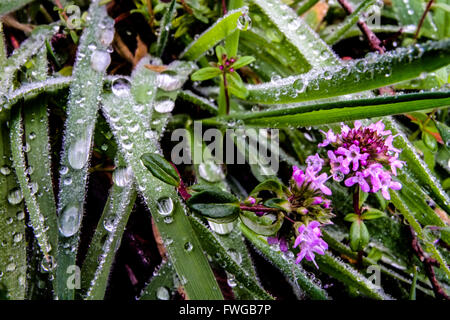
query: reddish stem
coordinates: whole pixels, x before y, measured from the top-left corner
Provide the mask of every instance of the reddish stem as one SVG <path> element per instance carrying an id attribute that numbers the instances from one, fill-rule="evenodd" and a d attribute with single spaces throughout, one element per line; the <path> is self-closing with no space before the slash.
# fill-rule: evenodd
<path id="1" fill-rule="evenodd" d="M 414 40 L 417 40 L 418 37 L 422 26 L 426 17 L 427 14 L 431 8 L 432 3 L 433 5 L 434 0 L 429 0 L 427 4 L 426 8 L 419 22 L 414 38 Z"/>
<path id="2" fill-rule="evenodd" d="M 276 212 L 281 210 L 275 208 L 271 208 L 259 205 L 253 206 L 248 206 L 244 204 L 241 204 L 240 207 L 241 210 L 256 212 Z"/>

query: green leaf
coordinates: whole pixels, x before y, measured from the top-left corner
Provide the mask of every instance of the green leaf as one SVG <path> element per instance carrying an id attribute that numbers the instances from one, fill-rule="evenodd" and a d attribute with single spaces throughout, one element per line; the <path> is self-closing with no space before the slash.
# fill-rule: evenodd
<path id="1" fill-rule="evenodd" d="M 222 74 L 222 72 L 219 68 L 215 67 L 207 67 L 200 69 L 195 72 L 191 75 L 191 80 L 194 81 L 202 81 L 214 78 Z"/>
<path id="2" fill-rule="evenodd" d="M 448 146 L 450 139 L 450 127 L 449 127 L 445 124 L 439 121 L 435 121 L 435 124 L 442 139 L 444 143 L 444 146 L 448 147 Z"/>
<path id="3" fill-rule="evenodd" d="M 235 257 L 231 256 L 232 251 L 230 249 L 226 249 L 217 236 L 213 233 L 198 219 L 191 216 L 190 221 L 200 240 L 202 245 L 202 248 L 228 272 L 234 275 L 237 281 L 250 291 L 254 296 L 260 299 L 270 300 L 274 299 L 257 283 L 253 277 L 249 276 L 245 270 L 240 265 L 240 258 L 237 262 Z"/>
<path id="4" fill-rule="evenodd" d="M 354 222 L 358 220 L 359 220 L 359 216 L 357 214 L 353 213 L 351 213 L 347 214 L 344 218 L 344 220 L 350 222 Z"/>
<path id="5" fill-rule="evenodd" d="M 369 236 L 368 230 L 363 221 L 359 220 L 355 220 L 352 224 L 350 230 L 350 246 L 353 251 L 358 251 L 363 250 L 366 245 L 368 244 L 370 239 Z"/>
<path id="6" fill-rule="evenodd" d="M 432 136 L 429 132 L 423 131 L 422 132 L 422 140 L 424 143 L 431 151 L 436 152 L 438 147 L 437 142 L 433 135 Z"/>
<path id="7" fill-rule="evenodd" d="M 249 64 L 250 64 L 256 60 L 254 57 L 250 56 L 243 56 L 239 58 L 238 59 L 238 60 L 230 66 L 230 68 L 234 68 L 236 70 L 241 68 Z"/>
<path id="8" fill-rule="evenodd" d="M 268 245 L 266 240 L 252 231 L 243 224 L 241 222 L 240 227 L 244 235 L 253 245 L 258 250 L 273 264 L 283 272 L 283 273 L 290 281 L 292 283 L 306 293 L 306 295 L 312 299 L 319 300 L 324 300 L 328 299 L 327 292 L 310 279 L 303 268 L 299 265 L 294 263 L 294 261 L 283 258 L 280 253 L 275 251 Z"/>
<path id="9" fill-rule="evenodd" d="M 361 219 L 364 220 L 369 220 L 378 219 L 384 217 L 386 217 L 386 213 L 382 211 L 372 208 L 370 208 L 361 215 Z"/>
<path id="10" fill-rule="evenodd" d="M 166 183 L 173 186 L 178 187 L 180 183 L 180 178 L 176 170 L 173 165 L 169 162 L 162 156 L 156 153 L 146 153 L 141 156 L 141 159 L 146 168 L 157 178 Z"/>
<path id="11" fill-rule="evenodd" d="M 60 233 L 58 248 L 56 280 L 56 295 L 61 300 L 74 299 L 74 286 L 66 286 L 73 276 L 73 269 L 69 269 L 76 264 L 79 235 L 79 227 L 81 223 L 86 192 L 86 186 L 93 133 L 97 117 L 99 97 L 103 88 L 103 82 L 105 71 L 105 65 L 95 65 L 95 70 L 92 66 L 91 60 L 93 53 L 90 48 L 94 44 L 97 48 L 94 53 L 98 55 L 100 62 L 104 62 L 110 56 L 106 51 L 108 44 L 100 42 L 98 27 L 100 23 L 113 27 L 113 20 L 107 14 L 105 6 L 98 6 L 98 0 L 91 3 L 89 10 L 90 23 L 81 36 L 77 54 L 77 58 L 73 73 L 73 80 L 70 86 L 70 94 L 68 100 L 63 148 L 60 165 L 63 169 L 67 168 L 67 176 L 61 175 L 61 181 L 69 175 L 73 182 L 69 185 L 60 183 L 58 211 L 60 221 L 60 230 L 65 229 L 65 233 Z"/>
<path id="12" fill-rule="evenodd" d="M 226 76 L 228 83 L 228 88 L 231 93 L 241 99 L 245 99 L 248 94 L 247 88 L 245 86 L 241 78 L 237 72 L 233 72 L 231 73 L 227 73 Z"/>
<path id="13" fill-rule="evenodd" d="M 219 64 L 221 64 L 223 60 L 223 57 L 228 55 L 227 51 L 226 50 L 223 46 L 219 45 L 217 45 L 215 51 L 217 59 Z"/>
<path id="14" fill-rule="evenodd" d="M 180 58 L 191 60 L 197 60 L 206 52 L 213 47 L 220 41 L 224 39 L 237 29 L 237 22 L 240 16 L 247 10 L 245 6 L 243 8 L 230 11 L 225 16 L 221 18 L 213 25 L 209 28 L 203 33 L 194 41 L 181 53 Z"/>
<path id="15" fill-rule="evenodd" d="M 405 80 L 418 77 L 422 72 L 429 72 L 442 67 L 450 63 L 450 40 L 444 40 L 437 42 L 429 42 L 395 50 L 381 55 L 373 53 L 366 58 L 351 61 L 348 65 L 331 67 L 320 70 L 315 69 L 304 75 L 290 77 L 268 83 L 248 86 L 249 94 L 246 100 L 253 103 L 272 104 L 281 104 L 298 102 L 331 97 L 374 89 Z"/>
<path id="16" fill-rule="evenodd" d="M 139 297 L 139 300 L 161 300 L 170 299 L 171 295 L 171 292 L 175 290 L 174 285 L 174 277 L 176 277 L 176 274 L 170 261 L 163 261 L 159 268 L 155 271 L 153 276 L 147 286 L 144 288 Z"/>
<path id="17" fill-rule="evenodd" d="M 250 192 L 250 196 L 258 196 L 258 194 L 262 191 L 270 191 L 276 194 L 280 198 L 284 196 L 288 189 L 279 181 L 275 179 L 267 179 L 259 184 Z"/>
<path id="18" fill-rule="evenodd" d="M 241 211 L 240 218 L 243 224 L 255 233 L 267 236 L 271 236 L 277 233 L 281 227 L 283 223 L 284 219 L 284 215 L 280 212 L 276 214 L 271 213 L 261 216 L 257 216 L 254 212 L 246 211 Z"/>
<path id="19" fill-rule="evenodd" d="M 275 198 L 271 198 L 264 201 L 263 205 L 270 208 L 274 208 L 279 209 L 285 212 L 287 212 L 291 211 L 291 207 L 289 201 L 284 199 Z"/>
<path id="20" fill-rule="evenodd" d="M 231 194 L 220 189 L 212 187 L 208 189 L 194 194 L 187 202 L 187 204 L 192 210 L 217 222 L 230 222 L 236 219 L 240 211 L 238 199 Z"/>

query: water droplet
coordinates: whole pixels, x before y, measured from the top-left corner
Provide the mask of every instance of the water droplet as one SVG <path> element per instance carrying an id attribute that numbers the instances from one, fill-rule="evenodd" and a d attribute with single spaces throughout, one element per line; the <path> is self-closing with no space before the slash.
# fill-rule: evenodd
<path id="1" fill-rule="evenodd" d="M 7 165 L 3 166 L 0 168 L 0 172 L 2 175 L 7 176 L 11 173 L 11 169 L 7 166 L 5 166 Z"/>
<path id="2" fill-rule="evenodd" d="M 9 264 L 6 266 L 6 271 L 9 272 L 13 272 L 16 268 L 16 264 L 13 262 Z"/>
<path id="3" fill-rule="evenodd" d="M 170 295 L 169 290 L 165 287 L 159 287 L 157 290 L 157 291 L 156 295 L 159 300 L 168 300 L 170 299 Z"/>
<path id="4" fill-rule="evenodd" d="M 167 224 L 169 224 L 173 222 L 173 218 L 170 216 L 168 216 L 164 218 L 163 221 Z"/>
<path id="5" fill-rule="evenodd" d="M 31 132 L 29 135 L 29 139 L 32 140 L 34 140 L 36 137 L 37 136 L 35 132 Z"/>
<path id="6" fill-rule="evenodd" d="M 62 166 L 59 171 L 60 174 L 63 175 L 67 174 L 69 170 L 68 167 L 64 166 Z"/>
<path id="7" fill-rule="evenodd" d="M 218 234 L 225 235 L 225 234 L 229 234 L 234 228 L 234 223 L 230 222 L 231 223 L 217 223 L 212 221 L 208 221 L 208 223 L 212 230 Z"/>
<path id="8" fill-rule="evenodd" d="M 232 288 L 236 287 L 237 283 L 234 275 L 233 275 L 229 273 L 227 273 L 227 284 Z"/>
<path id="9" fill-rule="evenodd" d="M 171 112 L 174 108 L 175 104 L 174 101 L 167 99 L 168 100 L 164 100 L 156 102 L 154 107 L 157 112 L 162 113 L 166 113 Z"/>
<path id="10" fill-rule="evenodd" d="M 79 230 L 81 222 L 81 217 L 82 213 L 80 207 L 76 205 L 68 205 L 62 212 L 59 218 L 59 230 L 62 235 L 66 237 L 69 237 L 75 234 Z"/>
<path id="11" fill-rule="evenodd" d="M 244 13 L 238 18 L 237 24 L 237 28 L 243 31 L 245 31 L 250 30 L 252 25 L 252 21 L 248 14 Z"/>
<path id="12" fill-rule="evenodd" d="M 114 34 L 115 32 L 114 28 L 109 28 L 104 30 L 103 30 L 100 35 L 100 42 L 104 47 L 108 47 L 112 42 L 114 38 Z"/>
<path id="13" fill-rule="evenodd" d="M 14 235 L 13 240 L 13 241 L 17 243 L 21 241 L 23 239 L 23 235 L 22 233 L 18 233 Z"/>
<path id="14" fill-rule="evenodd" d="M 8 202 L 13 205 L 19 204 L 23 199 L 23 195 L 21 190 L 20 188 L 16 188 L 12 190 L 11 190 L 8 195 Z"/>
<path id="15" fill-rule="evenodd" d="M 108 217 L 103 221 L 104 229 L 110 232 L 114 231 L 115 227 L 115 217 Z"/>
<path id="16" fill-rule="evenodd" d="M 340 171 L 337 171 L 333 173 L 333 180 L 338 181 L 336 182 L 341 182 L 344 178 L 344 174 Z"/>
<path id="17" fill-rule="evenodd" d="M 156 79 L 156 83 L 158 87 L 159 88 L 166 91 L 173 91 L 178 89 L 182 87 L 182 82 L 178 79 L 168 74 L 158 74 L 157 78 Z"/>
<path id="18" fill-rule="evenodd" d="M 43 272 L 49 272 L 53 270 L 56 266 L 57 265 L 54 257 L 52 256 L 47 256 L 49 257 L 44 257 L 44 258 L 41 263 L 41 268 Z"/>
<path id="19" fill-rule="evenodd" d="M 102 72 L 106 71 L 106 70 L 109 65 L 111 61 L 111 57 L 109 53 L 105 51 L 101 50 L 97 50 L 92 53 L 90 63 L 91 61 L 91 66 L 95 71 Z"/>
<path id="20" fill-rule="evenodd" d="M 90 139 L 83 138 L 78 140 L 69 148 L 68 157 L 69 164 L 70 164 L 72 168 L 77 169 L 82 169 L 88 161 L 90 144 Z"/>
<path id="21" fill-rule="evenodd" d="M 25 213 L 22 211 L 20 211 L 16 213 L 16 216 L 19 221 L 24 219 L 25 217 Z"/>
<path id="22" fill-rule="evenodd" d="M 72 183 L 72 179 L 70 176 L 63 179 L 64 186 L 65 185 L 71 185 Z"/>
<path id="23" fill-rule="evenodd" d="M 116 185 L 120 187 L 124 187 L 130 184 L 133 178 L 133 172 L 131 168 L 129 167 L 118 167 L 113 173 L 112 177 L 113 181 Z"/>
<path id="24" fill-rule="evenodd" d="M 117 78 L 113 80 L 112 84 L 111 89 L 113 93 L 114 94 L 119 97 L 124 97 L 129 95 L 130 93 L 130 89 L 131 85 L 128 79 L 124 78 Z"/>
<path id="25" fill-rule="evenodd" d="M 171 215 L 174 208 L 173 200 L 171 198 L 167 197 L 162 197 L 164 198 L 159 199 L 157 203 L 158 210 L 159 214 L 163 216 L 167 216 Z"/>
<path id="26" fill-rule="evenodd" d="M 185 251 L 190 252 L 193 250 L 193 246 L 191 242 L 186 242 L 184 245 L 184 247 Z"/>

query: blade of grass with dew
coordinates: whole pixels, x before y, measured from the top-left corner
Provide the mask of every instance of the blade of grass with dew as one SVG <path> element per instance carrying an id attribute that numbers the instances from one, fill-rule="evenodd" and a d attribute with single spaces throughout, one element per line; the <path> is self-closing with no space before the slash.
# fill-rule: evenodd
<path id="1" fill-rule="evenodd" d="M 280 32 L 285 37 L 285 41 L 289 42 L 298 51 L 294 54 L 297 58 L 301 57 L 313 68 L 328 65 L 340 65 L 339 59 L 335 54 L 311 28 L 287 5 L 278 0 L 252 0 L 251 2 L 260 9 Z"/>
<path id="2" fill-rule="evenodd" d="M 207 99 L 196 94 L 189 90 L 181 90 L 178 95 L 178 97 L 184 101 L 189 102 L 193 104 L 203 110 L 206 111 L 212 115 L 217 115 L 218 111 L 218 109 L 216 105 L 215 105 Z"/>
<path id="3" fill-rule="evenodd" d="M 0 4 L 0 17 L 14 11 L 19 9 L 28 4 L 34 1 L 35 0 L 2 0 Z"/>
<path id="4" fill-rule="evenodd" d="M 225 40 L 225 48 L 227 52 L 230 57 L 234 57 L 237 55 L 239 42 L 240 31 L 238 28 L 228 36 Z M 244 6 L 244 1 L 242 0 L 230 0 L 228 4 L 228 10 L 233 10 L 238 9 Z"/>
<path id="5" fill-rule="evenodd" d="M 392 300 L 392 297 L 383 292 L 382 288 L 378 287 L 362 275 L 356 270 L 339 258 L 334 257 L 331 253 L 327 252 L 323 255 L 316 255 L 316 261 L 320 270 L 328 274 L 337 280 L 352 287 L 356 288 L 364 295 L 372 299 L 381 300 Z"/>
<path id="6" fill-rule="evenodd" d="M 403 169 L 408 172 L 410 176 L 414 178 L 418 185 L 422 186 L 428 195 L 443 209 L 448 213 L 450 213 L 450 200 L 448 195 L 444 190 L 436 177 L 431 172 L 428 167 L 416 152 L 414 146 L 409 141 L 395 120 L 391 118 L 386 118 L 383 120 L 386 125 L 387 129 L 391 130 L 393 135 L 397 135 L 397 137 L 394 141 L 394 146 L 397 148 L 403 149 L 399 157 L 407 162 L 407 167 Z"/>
<path id="7" fill-rule="evenodd" d="M 169 300 L 172 294 L 175 290 L 174 282 L 174 278 L 176 278 L 176 274 L 170 261 L 163 261 L 159 267 L 154 273 L 150 281 L 145 287 L 142 291 L 138 299 L 139 300 Z"/>
<path id="8" fill-rule="evenodd" d="M 269 246 L 264 238 L 256 234 L 240 222 L 239 226 L 243 234 L 253 245 L 261 253 L 274 265 L 279 268 L 288 279 L 299 286 L 303 292 L 312 299 L 317 300 L 325 300 L 329 298 L 326 291 L 310 280 L 305 271 L 291 259 L 284 258 L 279 252 L 276 252 Z"/>
<path id="9" fill-rule="evenodd" d="M 315 69 L 304 75 L 293 76 L 268 83 L 247 86 L 249 94 L 245 100 L 253 103 L 272 104 L 285 104 L 332 97 L 374 89 L 417 77 L 424 72 L 429 72 L 440 68 L 450 63 L 450 39 L 436 42 L 427 42 L 423 44 L 418 44 L 388 52 L 382 55 L 373 53 L 365 59 L 353 60 L 346 66 L 329 67 L 318 70 Z"/>
<path id="10" fill-rule="evenodd" d="M 81 271 L 82 288 L 85 293 L 85 299 L 90 300 L 100 300 L 104 299 L 105 294 L 113 262 L 118 248 L 119 248 L 124 231 L 135 202 L 137 194 L 134 185 L 123 160 L 118 162 L 115 174 L 116 178 L 116 182 L 112 187 L 106 204 L 89 247 L 87 255 Z"/>
<path id="11" fill-rule="evenodd" d="M 299 16 L 303 15 L 305 13 L 320 1 L 318 0 L 304 0 L 296 11 Z"/>
<path id="12" fill-rule="evenodd" d="M 215 163 L 210 150 L 202 141 L 200 137 L 190 127 L 189 130 L 190 140 L 189 138 L 191 157 L 195 168 L 197 183 L 212 185 L 226 191 L 229 189 L 225 180 L 225 175 L 220 165 Z M 225 228 L 231 228 L 231 232 L 224 234 L 216 233 L 214 234 L 226 251 L 227 259 L 235 259 L 249 278 L 258 279 L 246 245 L 237 225 L 236 221 L 226 224 Z M 238 286 L 232 288 L 236 297 L 248 298 L 249 292 L 251 298 L 256 297 L 251 290 L 243 289 Z M 198 163 L 196 154 L 201 154 L 202 163 Z M 212 229 L 214 230 L 213 226 L 219 227 L 215 223 L 209 222 Z"/>
<path id="13" fill-rule="evenodd" d="M 203 33 L 193 42 L 181 53 L 180 58 L 191 60 L 196 60 L 200 58 L 206 52 L 210 49 L 214 47 L 217 43 L 224 39 L 231 34 L 237 29 L 238 24 L 238 20 L 248 8 L 244 7 L 242 8 L 230 11 L 225 16 L 221 18 L 214 24 Z"/>
<path id="14" fill-rule="evenodd" d="M 167 43 L 171 26 L 172 20 L 176 11 L 175 8 L 176 0 L 172 0 L 166 10 L 161 21 L 160 32 L 156 44 L 155 55 L 159 57 L 163 54 L 165 48 Z"/>
<path id="15" fill-rule="evenodd" d="M 27 174 L 26 160 L 25 158 L 23 142 L 23 135 L 24 133 L 22 123 L 21 108 L 18 108 L 13 111 L 11 119 L 11 129 L 10 133 L 11 145 L 11 149 L 13 161 L 13 165 L 28 212 L 29 212 L 30 222 L 34 230 L 34 234 L 37 240 L 43 254 L 49 263 L 54 263 L 49 252 L 53 249 L 49 240 L 50 232 L 47 232 L 50 226 L 44 223 L 45 219 L 40 208 L 35 195 L 38 191 L 38 183 L 31 183 Z"/>
<path id="16" fill-rule="evenodd" d="M 342 23 L 336 26 L 334 32 L 329 35 L 329 36 L 325 38 L 325 42 L 330 45 L 332 45 L 339 41 L 344 34 L 354 25 L 358 22 L 363 12 L 365 11 L 374 4 L 375 4 L 376 0 L 365 0 L 348 16 L 345 19 Z"/>
<path id="17" fill-rule="evenodd" d="M 356 107 L 314 111 L 287 116 L 267 117 L 256 119 L 241 120 L 239 124 L 244 124 L 248 127 L 275 128 L 283 128 L 304 127 L 314 125 L 320 125 L 348 121 L 386 116 L 421 110 L 427 110 L 435 108 L 447 107 L 450 103 L 450 98 L 437 99 L 421 100 L 370 106 Z M 206 124 L 224 125 L 224 122 L 216 119 L 208 119 L 203 121 Z M 226 122 L 230 128 L 229 122 Z"/>
<path id="18" fill-rule="evenodd" d="M 67 109 L 67 116 L 60 167 L 61 172 L 58 209 L 59 215 L 59 236 L 56 281 L 56 295 L 61 300 L 74 298 L 75 283 L 70 282 L 73 278 L 71 272 L 76 264 L 76 257 L 79 238 L 79 229 L 82 221 L 90 153 L 94 128 L 97 116 L 99 99 L 103 86 L 104 73 L 109 63 L 110 56 L 106 51 L 108 44 L 101 40 L 103 32 L 110 32 L 113 27 L 113 20 L 108 17 L 104 6 L 99 6 L 98 0 L 91 3 L 88 13 L 89 25 L 84 31 L 81 37 L 74 69 Z M 64 184 L 63 180 L 69 178 L 73 181 L 70 185 Z"/>
<path id="19" fill-rule="evenodd" d="M 25 215 L 22 200 L 22 194 L 16 179 L 15 173 L 10 160 L 11 156 L 10 146 L 9 129 L 5 122 L 0 122 L 0 222 L 0 243 L 2 247 L 0 254 L 0 271 L 2 275 L 0 281 L 6 288 L 7 298 L 14 300 L 24 299 L 26 291 L 27 261 L 27 248 L 25 238 Z"/>
<path id="20" fill-rule="evenodd" d="M 141 108 L 136 108 L 137 104 L 130 96 L 122 97 L 106 93 L 103 97 L 103 110 L 126 160 L 135 175 L 139 191 L 145 200 L 163 240 L 169 257 L 177 273 L 189 299 L 223 299 L 222 295 L 206 258 L 201 250 L 201 246 L 190 225 L 183 205 L 173 187 L 166 184 L 156 178 L 145 168 L 140 158 L 145 153 L 158 151 L 159 147 L 156 140 L 157 136 L 154 132 L 150 131 L 149 120 Z M 128 136 L 131 128 L 136 130 L 131 137 Z"/>
<path id="21" fill-rule="evenodd" d="M 12 87 L 13 89 L 13 79 L 16 71 L 20 69 L 23 65 L 45 45 L 45 41 L 51 38 L 51 37 L 55 32 L 54 26 L 43 26 L 36 28 L 28 38 L 23 42 L 19 48 L 14 51 L 0 70 L 0 93 L 5 96 Z M 0 104 L 4 103 L 4 98 L 0 99 Z"/>
<path id="22" fill-rule="evenodd" d="M 259 299 L 272 299 L 272 297 L 256 282 L 254 277 L 252 277 L 239 265 L 239 261 L 236 261 L 230 254 L 230 248 L 225 247 L 214 233 L 210 230 L 197 218 L 190 216 L 189 219 L 201 242 L 203 249 L 228 272 L 234 275 L 237 281 L 247 289 L 254 296 Z"/>

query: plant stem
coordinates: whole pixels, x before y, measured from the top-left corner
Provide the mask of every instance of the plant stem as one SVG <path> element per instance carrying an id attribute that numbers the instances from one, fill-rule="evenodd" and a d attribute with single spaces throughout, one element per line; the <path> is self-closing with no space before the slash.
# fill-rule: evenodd
<path id="1" fill-rule="evenodd" d="M 357 185 L 354 191 L 353 196 L 353 207 L 354 211 L 359 217 L 361 216 L 360 201 L 360 197 L 359 192 L 360 194 L 360 189 L 359 185 Z M 363 250 L 359 250 L 358 252 L 357 259 L 357 264 L 358 268 L 361 268 L 363 265 Z"/>
<path id="2" fill-rule="evenodd" d="M 416 32 L 414 36 L 414 40 L 417 41 L 420 31 L 427 14 L 428 13 L 430 9 L 432 4 L 433 4 L 434 0 L 429 0 L 425 9 L 424 13 L 423 13 L 416 30 Z"/>
<path id="3" fill-rule="evenodd" d="M 376 35 L 367 25 L 364 21 L 360 20 L 357 22 L 359 28 L 366 37 L 372 50 L 378 51 L 381 54 L 385 52 L 385 49 L 381 41 Z M 347 14 L 351 14 L 353 12 L 353 8 L 351 6 L 347 1 L 348 0 L 338 0 L 339 3 L 347 13 Z"/>
<path id="4" fill-rule="evenodd" d="M 226 0 L 222 0 L 222 4 L 223 14 L 226 15 L 227 13 L 227 11 Z"/>
<path id="5" fill-rule="evenodd" d="M 230 101 L 228 89 L 228 85 L 226 77 L 226 74 L 227 73 L 223 72 L 224 90 L 225 99 L 226 103 L 226 115 L 228 115 L 230 110 Z"/>
<path id="6" fill-rule="evenodd" d="M 267 207 L 259 205 L 253 206 L 248 206 L 244 204 L 240 204 L 240 209 L 242 210 L 256 212 L 275 212 L 280 211 L 279 209 Z"/>

